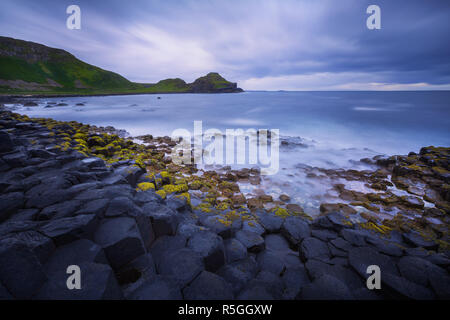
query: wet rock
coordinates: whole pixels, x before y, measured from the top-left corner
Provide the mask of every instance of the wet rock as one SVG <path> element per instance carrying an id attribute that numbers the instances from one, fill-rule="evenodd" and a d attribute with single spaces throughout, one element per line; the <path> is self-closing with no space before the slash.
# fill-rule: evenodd
<path id="1" fill-rule="evenodd" d="M 114 269 L 118 269 L 139 256 L 145 253 L 144 245 L 136 222 L 133 218 L 123 217 L 107 219 L 102 221 L 95 235 L 94 241 L 101 246 L 104 250 L 108 260 Z"/>
<path id="2" fill-rule="evenodd" d="M 206 231 L 195 233 L 187 242 L 187 247 L 191 249 L 202 257 L 203 257 L 206 271 L 215 271 L 225 264 L 225 252 L 222 238 L 212 232 Z"/>
<path id="3" fill-rule="evenodd" d="M 41 264 L 35 255 L 23 242 L 13 239 L 4 239 L 0 241 L 0 281 L 6 288 L 11 295 L 18 299 L 30 299 L 44 283 L 47 279 Z"/>
<path id="4" fill-rule="evenodd" d="M 203 271 L 199 276 L 192 281 L 193 282 L 183 289 L 183 295 L 185 299 L 192 300 L 228 300 L 233 299 L 233 294 L 231 285 L 229 284 L 222 278 L 217 275 L 207 271 Z"/>
<path id="5" fill-rule="evenodd" d="M 283 224 L 283 218 L 279 217 L 272 213 L 263 211 L 259 211 L 255 214 L 258 218 L 259 223 L 263 226 L 266 231 L 270 233 L 279 232 L 282 224 Z"/>
<path id="6" fill-rule="evenodd" d="M 122 293 L 112 270 L 111 267 L 105 264 L 100 264 L 89 262 L 83 262 L 79 265 L 82 276 L 82 284 L 81 289 L 68 290 L 66 283 L 68 276 L 65 270 L 59 270 L 55 273 L 52 274 L 48 281 L 39 291 L 35 298 L 37 299 L 50 300 L 101 300 L 99 299 L 113 300 L 122 299 L 123 297 Z"/>
<path id="7" fill-rule="evenodd" d="M 264 249 L 265 244 L 264 243 L 264 239 L 259 235 L 257 233 L 244 230 L 241 230 L 236 233 L 236 239 L 242 243 L 247 249 L 249 252 L 253 252 L 255 253 L 259 252 Z"/>
<path id="8" fill-rule="evenodd" d="M 287 217 L 284 221 L 281 229 L 281 233 L 288 239 L 290 243 L 296 246 L 304 239 L 310 236 L 311 233 L 309 225 L 306 221 L 300 218 L 296 217 Z"/>

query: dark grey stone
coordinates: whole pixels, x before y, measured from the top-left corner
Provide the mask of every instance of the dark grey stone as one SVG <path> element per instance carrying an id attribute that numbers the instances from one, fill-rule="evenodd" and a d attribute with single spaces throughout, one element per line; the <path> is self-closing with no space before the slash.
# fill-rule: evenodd
<path id="1" fill-rule="evenodd" d="M 255 214 L 258 218 L 259 223 L 263 226 L 266 231 L 270 233 L 279 232 L 282 224 L 283 224 L 283 219 L 280 217 L 275 215 L 274 213 L 262 211 L 259 211 Z"/>
<path id="2" fill-rule="evenodd" d="M 242 243 L 247 249 L 250 252 L 254 252 L 256 253 L 262 251 L 264 248 L 264 240 L 261 236 L 256 233 L 251 232 L 249 231 L 241 230 L 237 232 L 236 233 L 236 239 Z"/>
<path id="3" fill-rule="evenodd" d="M 281 230 L 282 234 L 294 245 L 298 245 L 302 240 L 310 236 L 311 233 L 309 225 L 305 220 L 297 217 L 287 217 L 284 221 Z"/>
<path id="4" fill-rule="evenodd" d="M 24 206 L 24 196 L 22 192 L 11 192 L 13 193 L 9 193 L 0 195 L 0 222 L 2 222 L 9 218 L 12 215 Z"/>
<path id="5" fill-rule="evenodd" d="M 231 285 L 227 283 L 224 279 L 217 275 L 207 271 L 204 271 L 199 274 L 187 287 L 183 289 L 183 295 L 185 299 L 192 300 L 229 300 L 233 299 L 233 293 Z"/>
<path id="6" fill-rule="evenodd" d="M 310 237 L 303 240 L 299 248 L 299 253 L 302 260 L 303 261 L 305 261 L 312 258 L 323 256 L 324 257 L 329 257 L 330 253 L 327 244 L 324 242 L 315 238 Z"/>
<path id="7" fill-rule="evenodd" d="M 18 240 L 9 238 L 7 239 L 0 240 L 0 281 L 7 289 L 11 295 L 18 299 L 30 299 L 44 283 L 47 279 L 41 264 L 33 252 L 22 242 Z"/>
<path id="8" fill-rule="evenodd" d="M 237 240 L 233 238 L 234 239 L 229 239 L 225 241 L 225 250 L 226 254 L 227 262 L 230 263 L 244 259 L 247 257 L 247 251 L 246 247 L 243 246 L 242 243 Z"/>
<path id="9" fill-rule="evenodd" d="M 81 239 L 57 248 L 45 265 L 44 269 L 49 278 L 53 274 L 61 271 L 65 271 L 69 265 L 79 265 L 83 262 L 88 262 L 106 264 L 108 263 L 102 248 L 90 240 L 85 239 Z"/>
<path id="10" fill-rule="evenodd" d="M 236 294 L 241 291 L 248 282 L 255 277 L 258 271 L 258 267 L 256 261 L 252 256 L 247 258 L 224 266 L 218 270 L 217 274 L 225 279 L 232 286 L 234 294 Z"/>
<path id="11" fill-rule="evenodd" d="M 160 274 L 173 277 L 176 282 L 180 287 L 184 287 L 194 279 L 198 274 L 204 270 L 203 260 L 201 256 L 197 253 L 190 249 L 186 248 L 184 248 L 174 251 L 167 251 L 163 256 L 158 266 Z"/>
<path id="12" fill-rule="evenodd" d="M 352 295 L 350 290 L 344 282 L 332 276 L 324 274 L 313 282 L 305 286 L 302 290 L 300 295 L 301 299 L 308 300 L 350 300 L 354 299 L 353 295 Z"/>
<path id="13" fill-rule="evenodd" d="M 349 263 L 352 268 L 360 274 L 360 276 L 366 279 L 368 275 L 367 272 L 367 267 L 371 265 L 375 265 L 379 266 L 382 272 L 382 279 L 387 273 L 392 274 L 398 276 L 399 274 L 396 266 L 394 260 L 388 256 L 379 253 L 373 249 L 369 247 L 359 247 L 353 248 L 349 251 Z"/>
<path id="14" fill-rule="evenodd" d="M 125 217 L 120 217 L 116 218 L 108 219 L 103 220 L 95 234 L 95 242 L 99 244 L 104 250 L 111 265 L 114 269 L 118 269 L 139 256 L 145 253 L 144 245 L 136 222 L 133 218 Z"/>
<path id="15" fill-rule="evenodd" d="M 80 215 L 77 216 L 59 219 L 50 221 L 38 229 L 45 235 L 53 239 L 57 245 L 62 245 L 75 240 L 82 238 L 92 238 L 93 233 L 98 225 L 98 221 L 94 215 Z"/>
<path id="16" fill-rule="evenodd" d="M 179 287 L 174 279 L 167 277 L 158 276 L 156 278 L 146 282 L 133 292 L 128 298 L 132 300 L 181 300 L 182 298 L 181 292 Z"/>
<path id="17" fill-rule="evenodd" d="M 161 204 L 155 205 L 155 203 L 149 203 L 142 208 L 143 214 L 150 216 L 152 223 L 156 239 L 157 238 L 164 235 L 175 235 L 178 225 L 177 212 Z"/>
<path id="18" fill-rule="evenodd" d="M 209 231 L 202 231 L 195 234 L 188 240 L 187 247 L 191 249 L 195 252 L 199 254 L 204 259 L 205 269 L 208 271 L 215 271 L 225 264 L 225 252 L 222 238 L 214 233 Z"/>
<path id="19" fill-rule="evenodd" d="M 41 300 L 101 300 L 99 299 L 113 300 L 122 299 L 123 297 L 122 293 L 115 277 L 113 271 L 109 265 L 89 262 L 83 262 L 79 264 L 81 275 L 81 289 L 75 289 L 69 290 L 66 283 L 69 276 L 66 272 L 66 270 L 59 270 L 51 275 L 51 276 L 35 297 L 35 299 Z"/>

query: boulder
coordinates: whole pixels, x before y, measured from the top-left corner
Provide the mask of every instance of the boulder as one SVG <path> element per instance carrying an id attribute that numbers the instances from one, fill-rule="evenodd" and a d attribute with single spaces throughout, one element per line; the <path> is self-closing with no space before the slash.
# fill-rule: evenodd
<path id="1" fill-rule="evenodd" d="M 151 203 L 147 203 L 142 209 L 143 214 L 151 218 L 153 228 L 156 238 L 165 235 L 175 235 L 178 225 L 177 212 L 171 209 L 166 206 L 159 204 Z"/>

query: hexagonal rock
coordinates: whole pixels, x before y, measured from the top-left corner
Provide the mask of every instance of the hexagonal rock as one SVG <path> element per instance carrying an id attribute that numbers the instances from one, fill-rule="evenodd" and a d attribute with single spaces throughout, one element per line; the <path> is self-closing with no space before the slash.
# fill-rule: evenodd
<path id="1" fill-rule="evenodd" d="M 324 275 L 329 275 L 334 277 L 340 280 L 346 284 L 346 286 L 353 290 L 363 287 L 366 287 L 365 281 L 353 270 L 348 268 L 337 265 L 331 265 L 312 259 L 306 262 L 305 266 L 308 271 L 308 273 L 313 280 L 317 279 Z"/>
<path id="2" fill-rule="evenodd" d="M 126 298 L 134 300 L 182 300 L 182 297 L 180 289 L 175 280 L 169 277 L 161 276 L 157 276 L 156 278 L 151 280 L 144 283 Z"/>
<path id="3" fill-rule="evenodd" d="M 417 247 L 422 247 L 428 249 L 433 249 L 437 247 L 437 244 L 433 241 L 429 240 L 425 240 L 418 232 L 412 231 L 411 232 L 403 234 L 403 238 L 407 243 Z"/>
<path id="4" fill-rule="evenodd" d="M 270 272 L 276 275 L 281 275 L 285 267 L 285 264 L 283 260 L 282 261 L 282 256 L 277 254 L 274 252 L 267 250 L 264 251 L 258 254 L 257 259 L 257 260 L 260 270 Z"/>
<path id="5" fill-rule="evenodd" d="M 5 220 L 18 210 L 23 207 L 24 203 L 24 194 L 21 192 L 11 192 L 13 193 L 2 194 L 0 197 L 0 222 L 4 221 Z"/>
<path id="6" fill-rule="evenodd" d="M 30 299 L 44 283 L 47 279 L 41 264 L 33 253 L 23 242 L 11 238 L 0 240 L 0 281 L 6 288 L 11 295 L 18 299 Z"/>
<path id="7" fill-rule="evenodd" d="M 156 266 L 159 272 L 159 265 L 162 260 L 167 253 L 170 252 L 176 251 L 180 249 L 185 248 L 187 241 L 185 237 L 177 235 L 178 236 L 163 236 L 157 239 L 153 244 L 150 251 L 155 261 Z"/>
<path id="8" fill-rule="evenodd" d="M 102 248 L 93 242 L 87 239 L 81 239 L 57 248 L 45 265 L 44 269 L 47 275 L 51 276 L 52 274 L 62 270 L 66 270 L 69 265 L 78 265 L 84 262 L 91 262 L 95 263 L 108 264 L 106 257 Z"/>
<path id="9" fill-rule="evenodd" d="M 133 201 L 127 197 L 118 197 L 111 200 L 105 213 L 105 217 L 127 216 L 127 215 L 131 216 L 135 216 L 136 215 L 136 211 L 140 211 L 141 209 L 135 205 Z"/>
<path id="10" fill-rule="evenodd" d="M 344 229 L 341 232 L 342 237 L 346 240 L 353 245 L 358 246 L 363 246 L 367 245 L 366 241 L 365 240 L 367 236 L 367 233 L 363 231 L 360 230 Z"/>
<path id="11" fill-rule="evenodd" d="M 284 219 L 272 213 L 260 211 L 256 213 L 256 214 L 260 223 L 264 228 L 266 231 L 270 233 L 279 232 Z"/>
<path id="12" fill-rule="evenodd" d="M 92 238 L 93 233 L 98 225 L 98 221 L 94 213 L 89 215 L 80 215 L 72 217 L 58 219 L 49 221 L 48 223 L 39 228 L 41 232 L 48 237 L 53 239 L 57 245 L 62 245 L 73 241 L 82 238 Z"/>
<path id="13" fill-rule="evenodd" d="M 51 300 L 97 300 L 104 299 L 111 300 L 122 299 L 123 297 L 122 293 L 115 277 L 113 271 L 109 265 L 89 262 L 83 262 L 79 264 L 81 275 L 81 289 L 77 289 L 69 290 L 66 283 L 69 276 L 66 272 L 66 270 L 59 270 L 52 274 L 50 278 L 39 291 L 35 297 L 36 299 Z"/>
<path id="14" fill-rule="evenodd" d="M 123 176 L 128 182 L 131 186 L 135 187 L 139 177 L 146 171 L 135 165 L 131 165 L 133 166 L 128 166 L 117 168 L 115 172 Z"/>
<path id="15" fill-rule="evenodd" d="M 145 253 L 144 245 L 136 222 L 133 218 L 125 217 L 118 217 L 120 218 L 104 219 L 95 234 L 94 241 L 104 249 L 109 262 L 114 269 L 118 269 L 131 261 L 137 257 Z"/>
<path id="16" fill-rule="evenodd" d="M 313 282 L 305 286 L 301 291 L 300 298 L 306 300 L 350 300 L 354 298 L 349 289 L 344 282 L 332 276 L 324 274 Z"/>
<path id="17" fill-rule="evenodd" d="M 293 245 L 297 245 L 305 238 L 309 237 L 311 233 L 309 225 L 306 221 L 300 218 L 296 217 L 287 217 L 284 221 L 281 228 L 281 232 Z"/>
<path id="18" fill-rule="evenodd" d="M 11 238 L 20 242 L 26 245 L 34 254 L 42 264 L 46 262 L 55 249 L 55 245 L 51 239 L 34 230 L 27 230 L 29 231 L 15 232 L 8 235 L 7 238 Z"/>
<path id="19" fill-rule="evenodd" d="M 224 266 L 218 270 L 217 274 L 225 279 L 229 283 L 231 284 L 234 293 L 236 294 L 241 291 L 244 286 L 252 279 L 256 276 L 258 269 L 257 263 L 253 257 L 249 257 L 247 258 Z"/>
<path id="20" fill-rule="evenodd" d="M 265 248 L 264 240 L 261 236 L 256 233 L 255 233 L 248 231 L 241 230 L 237 232 L 235 238 L 239 241 L 246 247 L 249 252 L 254 252 L 256 253 L 261 251 Z"/>
<path id="21" fill-rule="evenodd" d="M 177 218 L 177 212 L 163 205 L 152 203 L 147 203 L 142 209 L 143 215 L 148 215 L 151 219 L 154 232 L 156 238 L 165 235 L 175 235 L 179 222 Z"/>
<path id="22" fill-rule="evenodd" d="M 287 268 L 283 274 L 282 279 L 285 288 L 283 294 L 283 298 L 288 299 L 294 299 L 304 286 L 310 283 L 310 281 L 306 269 L 302 266 L 292 268 Z"/>
<path id="23" fill-rule="evenodd" d="M 247 257 L 247 251 L 246 247 L 243 246 L 241 242 L 235 239 L 229 239 L 224 242 L 227 261 L 229 263 L 241 260 Z"/>
<path id="24" fill-rule="evenodd" d="M 231 226 L 225 224 L 219 221 L 223 219 L 223 217 L 219 215 L 213 215 L 215 216 L 211 216 L 207 217 L 201 221 L 202 225 L 208 228 L 212 231 L 216 233 L 225 239 L 231 237 L 233 233 L 233 230 Z"/>
<path id="25" fill-rule="evenodd" d="M 324 242 L 315 238 L 310 237 L 303 240 L 299 248 L 300 259 L 301 257 L 302 261 L 305 261 L 312 258 L 323 257 L 329 257 L 330 253 L 327 244 Z"/>
<path id="26" fill-rule="evenodd" d="M 14 145 L 9 134 L 5 132 L 0 132 L 0 153 L 3 153 L 12 151 L 14 147 Z"/>
<path id="27" fill-rule="evenodd" d="M 435 298 L 434 293 L 429 289 L 420 285 L 414 283 L 406 279 L 399 276 L 388 273 L 382 273 L 381 279 L 382 283 L 382 289 L 387 287 L 389 295 L 393 298 L 403 298 L 423 300 L 431 300 Z"/>
<path id="28" fill-rule="evenodd" d="M 231 285 L 227 283 L 224 279 L 217 275 L 207 271 L 204 271 L 191 282 L 187 287 L 183 289 L 183 295 L 185 299 L 192 300 L 229 300 L 233 299 L 233 293 Z"/>
<path id="29" fill-rule="evenodd" d="M 265 236 L 265 246 L 266 250 L 270 250 L 279 253 L 285 253 L 294 252 L 290 249 L 288 241 L 284 238 L 284 237 L 279 234 L 270 234 Z"/>
<path id="30" fill-rule="evenodd" d="M 424 286 L 431 286 L 440 299 L 450 299 L 450 277 L 446 270 L 422 258 L 409 256 L 404 256 L 397 263 L 400 273 L 403 277 L 417 284 Z"/>
<path id="31" fill-rule="evenodd" d="M 256 233 L 259 235 L 263 235 L 265 232 L 265 230 L 257 221 L 253 220 L 247 220 L 245 221 L 244 221 L 242 226 L 242 230 L 249 231 L 255 233 Z"/>
<path id="32" fill-rule="evenodd" d="M 372 248 L 368 247 L 354 247 L 349 250 L 349 263 L 352 268 L 360 274 L 363 278 L 367 278 L 367 267 L 371 265 L 375 265 L 379 266 L 382 272 L 382 279 L 385 274 L 389 273 L 395 275 L 399 275 L 397 268 L 394 261 L 388 256 L 379 253 Z"/>
<path id="33" fill-rule="evenodd" d="M 204 259 L 205 269 L 209 271 L 215 271 L 223 265 L 225 264 L 225 257 L 223 241 L 221 237 L 212 232 L 207 231 L 203 231 L 195 234 L 188 240 L 187 247 L 191 249 L 201 255 Z"/>
<path id="34" fill-rule="evenodd" d="M 160 275 L 171 276 L 175 280 L 178 286 L 183 287 L 187 284 L 191 282 L 200 272 L 204 270 L 203 258 L 199 254 L 188 248 L 184 248 L 173 251 L 167 251 L 165 255 L 162 258 L 158 266 Z"/>

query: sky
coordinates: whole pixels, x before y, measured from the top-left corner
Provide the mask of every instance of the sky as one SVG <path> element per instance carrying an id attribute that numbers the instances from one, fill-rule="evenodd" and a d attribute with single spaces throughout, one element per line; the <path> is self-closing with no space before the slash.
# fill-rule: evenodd
<path id="1" fill-rule="evenodd" d="M 446 0 L 277 0 L 168 0 L 156 1 L 92 0 L 88 1 L 66 0 L 0 0 L 0 35 L 31 41 L 66 50 L 85 62 L 119 73 L 132 81 L 150 83 L 163 79 L 179 77 L 189 82 L 209 72 L 217 72 L 246 90 L 450 90 L 450 1 Z M 71 30 L 66 27 L 66 8 L 73 3 L 81 8 L 81 30 Z M 368 5 L 379 5 L 381 12 L 381 30 L 369 30 L 366 25 Z"/>

